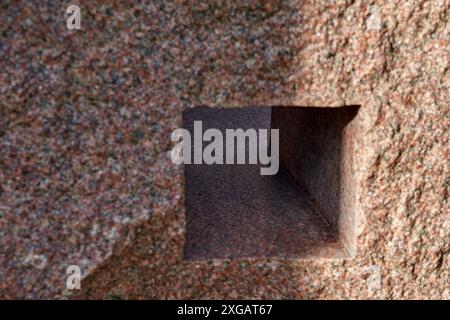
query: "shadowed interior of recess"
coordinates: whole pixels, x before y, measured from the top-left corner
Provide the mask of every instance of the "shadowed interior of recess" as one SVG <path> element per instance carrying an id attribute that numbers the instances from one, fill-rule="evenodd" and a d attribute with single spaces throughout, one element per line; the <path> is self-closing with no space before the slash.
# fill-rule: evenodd
<path id="1" fill-rule="evenodd" d="M 183 114 L 183 127 L 194 136 L 194 121 L 202 121 L 203 132 L 210 128 L 218 129 L 226 136 L 225 129 L 279 129 L 279 171 L 274 175 L 260 175 L 261 164 L 184 164 L 185 185 L 186 239 L 183 257 L 188 260 L 229 259 L 244 257 L 318 258 L 341 258 L 352 257 L 356 250 L 355 221 L 356 187 L 355 172 L 355 141 L 358 135 L 357 116 L 359 106 L 346 106 L 338 108 L 286 107 L 254 107 L 227 109 L 198 107 L 186 110 Z M 206 146 L 211 142 L 203 142 L 202 147 Z M 248 160 L 248 144 L 245 151 Z M 190 152 L 194 154 L 193 143 Z"/>

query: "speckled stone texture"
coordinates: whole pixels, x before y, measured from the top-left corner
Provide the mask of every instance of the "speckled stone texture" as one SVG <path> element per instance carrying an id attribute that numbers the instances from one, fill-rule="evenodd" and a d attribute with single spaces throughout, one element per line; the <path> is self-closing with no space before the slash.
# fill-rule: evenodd
<path id="1" fill-rule="evenodd" d="M 381 30 L 368 28 L 369 10 L 367 1 L 209 1 L 147 1 L 137 4 L 121 2 L 81 1 L 82 30 L 67 31 L 65 21 L 66 1 L 23 1 L 1 1 L 0 12 L 0 298 L 275 298 L 321 299 L 374 298 L 427 298 L 450 299 L 450 210 L 449 206 L 450 48 L 449 0 L 371 1 L 381 12 Z M 362 141 L 358 150 L 356 218 L 357 252 L 354 259 L 327 260 L 241 259 L 220 261 L 184 262 L 182 254 L 185 238 L 184 184 L 182 167 L 170 163 L 170 132 L 181 126 L 182 111 L 195 105 L 224 106 L 329 106 L 360 105 Z M 66 269 L 69 264 L 80 264 L 84 273 L 81 292 L 65 291 Z M 380 269 L 379 285 L 373 285 L 374 271 Z"/>

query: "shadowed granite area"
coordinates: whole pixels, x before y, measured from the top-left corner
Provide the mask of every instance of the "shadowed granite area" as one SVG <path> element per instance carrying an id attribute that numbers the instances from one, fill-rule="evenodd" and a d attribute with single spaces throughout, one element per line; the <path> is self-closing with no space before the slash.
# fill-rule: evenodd
<path id="1" fill-rule="evenodd" d="M 280 162 L 288 171 L 315 206 L 325 218 L 344 246 L 349 255 L 353 256 L 356 250 L 355 219 L 355 204 L 357 200 L 354 162 L 355 140 L 360 136 L 357 118 L 358 106 L 346 106 L 338 108 L 280 107 L 272 109 L 272 128 L 280 128 Z"/>
<path id="2" fill-rule="evenodd" d="M 356 115 L 357 107 L 336 108 L 332 110 L 321 108 L 268 108 L 212 109 L 202 107 L 186 110 L 183 115 L 183 126 L 193 134 L 193 123 L 197 120 L 203 121 L 203 131 L 214 127 L 225 133 L 225 129 L 265 129 L 276 128 L 280 130 L 280 154 L 282 165 L 276 176 L 260 176 L 260 165 L 241 164 L 227 165 L 185 164 L 185 197 L 187 229 L 184 255 L 187 260 L 234 258 L 238 257 L 339 258 L 347 256 L 349 249 L 342 246 L 338 234 L 344 239 L 351 238 L 354 234 L 341 235 L 352 230 L 352 212 L 348 212 L 350 219 L 344 226 L 346 230 L 339 233 L 339 203 L 341 180 L 341 147 L 344 143 L 341 138 L 350 136 L 341 133 L 347 123 Z M 351 176 L 351 171 L 347 170 L 344 175 Z"/>

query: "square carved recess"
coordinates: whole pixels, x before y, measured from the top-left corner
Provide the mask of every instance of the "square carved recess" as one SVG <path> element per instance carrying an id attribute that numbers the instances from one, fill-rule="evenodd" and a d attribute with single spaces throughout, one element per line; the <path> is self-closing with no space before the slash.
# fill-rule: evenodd
<path id="1" fill-rule="evenodd" d="M 225 141 L 225 129 L 279 129 L 279 155 L 280 163 L 278 173 L 274 175 L 260 175 L 261 164 L 184 164 L 185 185 L 186 239 L 184 250 L 184 259 L 192 260 L 275 257 L 286 258 L 351 258 L 356 252 L 355 220 L 357 204 L 355 164 L 356 142 L 359 132 L 357 121 L 358 106 L 346 106 L 337 108 L 297 107 L 252 107 L 229 109 L 198 107 L 186 110 L 183 114 L 183 127 L 193 135 L 195 120 L 202 120 L 203 131 L 213 127 L 221 131 Z M 203 147 L 210 143 L 203 141 Z"/>

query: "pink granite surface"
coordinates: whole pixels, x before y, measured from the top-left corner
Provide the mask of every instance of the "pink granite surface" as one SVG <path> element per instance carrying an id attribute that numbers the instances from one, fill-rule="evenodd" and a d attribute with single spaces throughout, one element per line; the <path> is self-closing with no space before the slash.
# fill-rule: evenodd
<path id="1" fill-rule="evenodd" d="M 370 12 L 366 1 L 236 1 L 146 1 L 139 5 L 129 2 L 79 1 L 82 11 L 82 30 L 68 31 L 65 26 L 66 1 L 1 1 L 0 12 L 0 298 L 278 298 L 337 299 L 358 298 L 427 298 L 450 299 L 450 212 L 448 196 L 450 185 L 450 76 L 449 72 L 450 46 L 449 1 L 373 1 L 381 11 L 381 30 L 369 29 Z M 229 107 L 250 105 L 323 106 L 361 105 L 363 136 L 358 155 L 357 247 L 356 258 L 345 260 L 238 259 L 197 262 L 182 261 L 182 252 L 185 239 L 182 168 L 170 162 L 170 133 L 181 125 L 182 110 L 200 104 Z M 81 265 L 84 276 L 81 293 L 65 291 L 66 267 L 72 264 Z M 374 270 L 380 270 L 379 286 L 374 284 Z"/>

